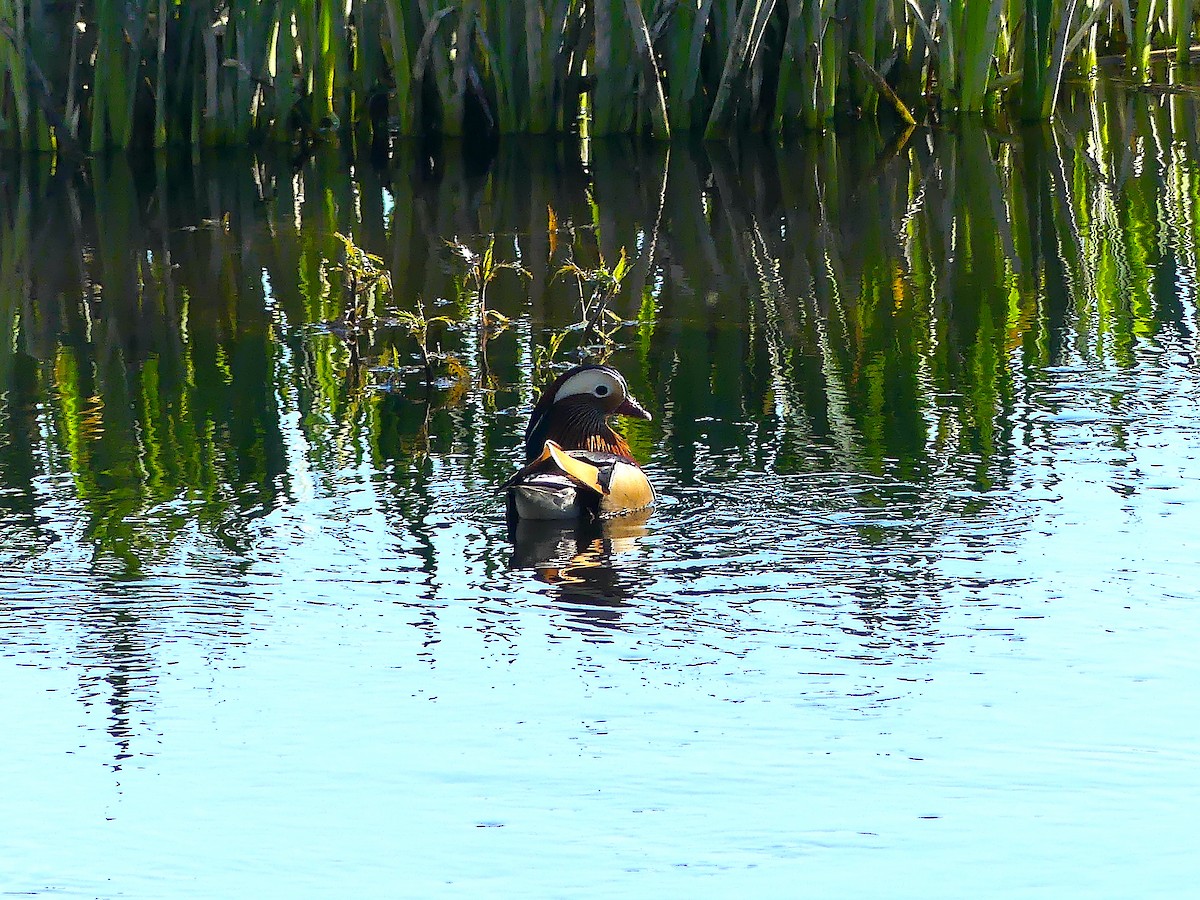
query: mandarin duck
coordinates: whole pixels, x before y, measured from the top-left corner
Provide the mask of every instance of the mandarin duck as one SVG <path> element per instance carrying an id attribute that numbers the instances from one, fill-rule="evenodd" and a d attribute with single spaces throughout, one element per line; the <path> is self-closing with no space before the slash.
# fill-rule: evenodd
<path id="1" fill-rule="evenodd" d="M 602 365 L 578 366 L 561 375 L 544 390 L 532 413 L 525 435 L 526 465 L 504 484 L 510 519 L 569 520 L 606 518 L 646 509 L 656 501 L 655 493 L 624 438 L 609 425 L 609 416 L 623 415 L 650 420 L 651 415 L 631 396 L 624 378 L 613 368 Z"/>

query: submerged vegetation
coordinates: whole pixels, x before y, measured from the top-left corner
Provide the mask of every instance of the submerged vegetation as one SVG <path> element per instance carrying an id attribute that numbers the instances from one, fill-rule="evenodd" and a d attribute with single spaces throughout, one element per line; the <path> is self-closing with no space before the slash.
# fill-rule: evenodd
<path id="1" fill-rule="evenodd" d="M 1132 77 L 1147 79 L 1155 47 L 1187 64 L 1198 5 L 1192 0 L 343 0 L 95 0 L 0 0 L 0 146 L 97 152 L 109 146 L 242 145 L 274 139 L 312 141 L 344 132 L 363 142 L 417 134 L 471 135 L 533 133 L 645 134 L 660 138 L 695 130 L 714 138 L 741 131 L 787 132 L 822 128 L 838 114 L 873 117 L 883 108 L 901 117 L 1006 111 L 1025 121 L 1050 118 L 1065 72 L 1088 76 L 1105 55 L 1124 61 Z"/>

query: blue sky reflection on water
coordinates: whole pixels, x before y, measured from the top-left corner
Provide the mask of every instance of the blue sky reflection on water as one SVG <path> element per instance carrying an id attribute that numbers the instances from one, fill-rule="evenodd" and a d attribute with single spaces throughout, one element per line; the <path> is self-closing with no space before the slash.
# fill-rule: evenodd
<path id="1" fill-rule="evenodd" d="M 349 215 L 329 168 L 306 172 L 304 197 L 246 201 L 236 167 L 191 175 L 236 211 L 227 230 L 164 231 L 179 265 L 170 284 L 148 269 L 142 305 L 91 299 L 84 322 L 4 283 L 15 339 L 0 360 L 4 539 L 0 554 L 0 822 L 0 894 L 77 897 L 622 895 L 915 896 L 1180 896 L 1199 876 L 1198 543 L 1200 472 L 1194 245 L 1175 222 L 1148 237 L 1136 209 L 1194 209 L 1167 189 L 1192 170 L 1185 157 L 1144 158 L 1126 181 L 1104 179 L 1056 144 L 1057 164 L 1080 167 L 1074 194 L 1041 196 L 1081 248 L 1058 283 L 1025 251 L 1048 235 L 1022 218 L 1024 151 L 943 135 L 880 164 L 872 182 L 844 159 L 818 201 L 788 180 L 786 166 L 746 160 L 744 206 L 721 159 L 636 160 L 633 194 L 597 199 L 606 239 L 633 247 L 661 219 L 654 252 L 613 359 L 656 414 L 652 429 L 631 434 L 663 499 L 646 524 L 511 544 L 493 487 L 514 464 L 530 392 L 528 341 L 569 319 L 553 286 L 497 289 L 495 303 L 521 324 L 493 343 L 497 393 L 469 390 L 425 415 L 410 384 L 349 392 L 341 345 L 313 324 L 336 314 L 338 297 L 310 266 L 332 223 L 313 220 L 315 206 Z M 435 234 L 460 234 L 465 209 L 489 226 L 469 177 L 418 190 L 395 175 L 386 229 L 361 234 L 428 297 L 452 295 L 452 272 L 432 264 L 439 247 L 403 237 L 399 216 L 415 203 Z M 512 190 L 558 191 L 501 159 L 487 196 L 498 209 Z M 147 191 L 182 220 L 218 219 L 170 178 Z M 797 225 L 775 246 L 764 224 L 812 203 L 818 230 Z M 703 186 L 712 221 L 687 212 L 688 185 Z M 972 225 L 998 196 L 1006 227 Z M 447 335 L 467 363 L 476 360 L 468 329 Z M 118 279 L 120 253 L 90 277 Z M 513 239 L 529 259 L 534 228 Z"/>
<path id="2" fill-rule="evenodd" d="M 1099 464 L 1070 454 L 1055 463 L 1059 496 L 1037 496 L 1046 479 L 1030 471 L 1034 497 L 1012 497 L 1013 516 L 1035 507 L 1018 534 L 996 537 L 996 521 L 971 522 L 933 549 L 923 577 L 941 589 L 935 621 L 866 616 L 855 587 L 886 588 L 892 577 L 837 559 L 837 543 L 809 556 L 828 584 L 813 590 L 800 568 L 731 567 L 721 591 L 692 591 L 696 568 L 666 509 L 628 563 L 636 596 L 614 610 L 561 603 L 523 571 L 480 582 L 478 545 L 504 546 L 498 521 L 446 522 L 433 585 L 366 512 L 352 517 L 353 539 L 304 526 L 328 506 L 318 498 L 285 511 L 268 525 L 264 553 L 237 581 L 172 573 L 69 601 L 39 628 L 41 646 L 5 649 L 4 708 L 10 711 L 5 820 L 24 824 L 5 841 L 23 884 L 83 895 L 329 894 L 680 892 L 742 890 L 903 895 L 1052 890 L 1112 896 L 1174 892 L 1193 869 L 1197 776 L 1193 635 L 1179 624 L 1195 616 L 1189 559 L 1162 559 L 1197 498 L 1194 480 L 1124 498 L 1092 474 Z M 112 641 L 72 620 L 81 609 L 109 603 L 150 627 L 144 648 L 122 647 L 128 697 L 114 709 Z M 31 584 L 31 596 L 80 591 L 70 578 Z M 1178 448 L 1197 460 L 1194 431 Z M 784 535 L 782 555 L 806 540 Z"/>

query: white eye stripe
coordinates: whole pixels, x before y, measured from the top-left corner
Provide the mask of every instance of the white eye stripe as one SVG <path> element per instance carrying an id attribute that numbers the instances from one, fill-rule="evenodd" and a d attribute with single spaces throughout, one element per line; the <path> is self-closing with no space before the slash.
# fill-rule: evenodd
<path id="1" fill-rule="evenodd" d="M 556 403 L 568 397 L 583 394 L 589 394 L 597 396 L 607 396 L 610 392 L 624 397 L 627 392 L 623 379 L 611 370 L 599 369 L 587 369 L 577 373 L 566 380 L 555 394 L 554 399 Z"/>

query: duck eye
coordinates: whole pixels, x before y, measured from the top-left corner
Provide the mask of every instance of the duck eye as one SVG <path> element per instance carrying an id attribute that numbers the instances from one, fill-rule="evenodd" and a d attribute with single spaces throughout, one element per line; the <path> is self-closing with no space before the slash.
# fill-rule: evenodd
<path id="1" fill-rule="evenodd" d="M 601 384 L 594 389 L 594 393 L 598 396 L 602 397 L 608 394 L 609 390 L 608 386 Z"/>

